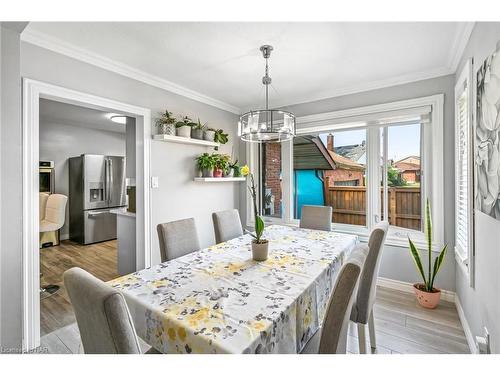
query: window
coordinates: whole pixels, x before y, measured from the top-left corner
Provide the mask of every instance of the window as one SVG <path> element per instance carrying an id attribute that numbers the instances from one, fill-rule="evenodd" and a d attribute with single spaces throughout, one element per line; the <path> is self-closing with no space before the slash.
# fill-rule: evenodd
<path id="1" fill-rule="evenodd" d="M 443 196 L 443 94 L 429 97 L 313 115 L 298 118 L 297 136 L 290 143 L 247 145 L 247 160 L 252 170 L 260 180 L 261 208 L 267 222 L 298 225 L 303 205 L 330 205 L 333 209 L 332 221 L 334 230 L 359 234 L 362 239 L 367 237 L 375 224 L 386 218 L 391 223 L 387 240 L 392 245 L 407 247 L 409 235 L 419 247 L 425 246 L 425 237 L 423 233 L 423 209 L 426 198 L 431 201 L 434 229 L 434 246 L 442 246 L 444 241 L 443 222 L 444 203 Z M 247 223 L 252 224 L 251 210 L 247 210 Z"/>
<path id="2" fill-rule="evenodd" d="M 298 136 L 293 140 L 294 218 L 300 220 L 302 205 L 321 205 L 332 206 L 333 210 L 332 223 L 366 226 L 366 198 L 367 194 L 366 183 L 366 129 L 361 129 L 351 130 Z"/>
<path id="3" fill-rule="evenodd" d="M 421 184 L 421 142 L 422 124 L 420 123 L 396 124 L 385 126 L 380 129 L 381 137 L 382 188 L 381 207 L 381 218 L 388 221 L 391 226 L 413 230 L 422 231 L 424 222 L 422 213 L 423 207 Z"/>
<path id="4" fill-rule="evenodd" d="M 281 148 L 281 143 L 265 143 L 260 145 L 261 170 L 263 171 L 260 175 L 261 180 L 259 186 L 261 187 L 260 192 L 261 212 L 263 216 L 281 218 L 282 216 L 282 177 Z"/>
<path id="5" fill-rule="evenodd" d="M 470 78 L 471 76 L 471 69 L 470 62 L 468 62 L 461 74 L 455 88 L 455 184 L 456 191 L 455 194 L 455 251 L 458 262 L 468 273 L 469 269 L 469 261 L 472 250 L 472 225 L 473 221 L 472 202 L 472 161 L 471 120 L 472 114 Z"/>

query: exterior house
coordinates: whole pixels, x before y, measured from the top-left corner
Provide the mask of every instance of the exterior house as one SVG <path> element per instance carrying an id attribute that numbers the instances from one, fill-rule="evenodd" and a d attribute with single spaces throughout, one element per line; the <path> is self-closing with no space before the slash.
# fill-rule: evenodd
<path id="1" fill-rule="evenodd" d="M 401 176 L 407 183 L 411 184 L 420 183 L 421 176 L 420 169 L 420 156 L 409 156 L 396 162 L 393 165 L 399 172 Z"/>

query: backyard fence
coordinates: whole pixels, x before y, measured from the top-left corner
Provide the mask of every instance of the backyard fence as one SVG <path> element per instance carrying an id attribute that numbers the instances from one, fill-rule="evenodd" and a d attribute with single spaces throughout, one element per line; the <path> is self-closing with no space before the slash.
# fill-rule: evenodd
<path id="1" fill-rule="evenodd" d="M 366 187 L 362 186 L 325 186 L 325 205 L 333 207 L 333 222 L 357 225 L 366 225 Z M 388 199 L 389 203 L 388 208 L 389 224 L 404 228 L 421 230 L 421 203 L 420 188 L 416 187 L 392 187 L 388 189 Z M 381 189 L 382 208 L 383 206 L 383 189 Z"/>

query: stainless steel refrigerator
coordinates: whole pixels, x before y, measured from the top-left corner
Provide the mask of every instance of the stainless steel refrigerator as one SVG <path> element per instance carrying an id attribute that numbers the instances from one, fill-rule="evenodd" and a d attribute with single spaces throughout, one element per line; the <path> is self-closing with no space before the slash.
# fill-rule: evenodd
<path id="1" fill-rule="evenodd" d="M 109 240 L 116 238 L 116 214 L 110 213 L 112 209 L 126 206 L 125 165 L 125 157 L 84 154 L 69 159 L 69 186 L 70 240 L 83 244 L 89 244 Z"/>

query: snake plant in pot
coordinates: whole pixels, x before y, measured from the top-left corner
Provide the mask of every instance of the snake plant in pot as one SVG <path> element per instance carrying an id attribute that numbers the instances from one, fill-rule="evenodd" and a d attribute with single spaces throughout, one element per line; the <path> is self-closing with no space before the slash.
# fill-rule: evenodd
<path id="1" fill-rule="evenodd" d="M 427 243 L 428 258 L 427 273 L 425 273 L 420 254 L 418 250 L 410 238 L 408 238 L 409 242 L 410 253 L 415 263 L 417 269 L 423 279 L 423 283 L 418 283 L 414 284 L 414 288 L 419 304 L 426 308 L 435 308 L 439 303 L 441 294 L 440 290 L 434 287 L 434 283 L 436 276 L 442 265 L 446 255 L 447 249 L 447 244 L 443 248 L 432 262 L 432 220 L 429 200 L 427 200 L 425 210 L 425 230 L 424 230 Z"/>
<path id="2" fill-rule="evenodd" d="M 260 215 L 258 215 L 257 200 L 256 201 L 257 191 L 254 179 L 253 174 L 249 172 L 249 168 L 246 165 L 241 168 L 241 172 L 243 176 L 249 175 L 250 177 L 251 184 L 248 188 L 252 197 L 253 203 L 254 214 L 255 222 L 255 234 L 248 232 L 253 238 L 251 245 L 252 249 L 252 258 L 257 261 L 265 261 L 268 257 L 268 252 L 269 240 L 262 238 L 264 232 L 265 226 L 264 221 Z"/>

